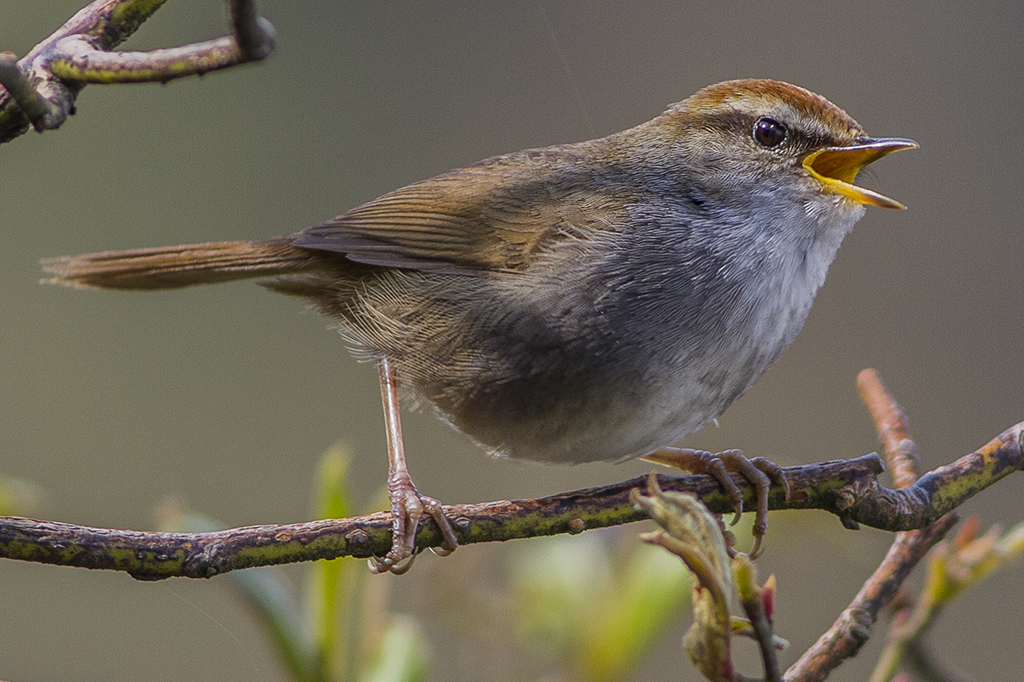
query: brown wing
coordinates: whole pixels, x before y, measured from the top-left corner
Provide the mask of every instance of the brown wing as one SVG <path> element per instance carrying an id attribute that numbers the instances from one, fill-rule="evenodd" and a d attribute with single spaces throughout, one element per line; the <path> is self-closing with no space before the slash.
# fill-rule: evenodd
<path id="1" fill-rule="evenodd" d="M 595 178 L 593 167 L 575 162 L 575 155 L 551 149 L 529 151 L 487 160 L 404 187 L 300 233 L 292 244 L 301 248 L 342 253 L 352 261 L 374 265 L 438 272 L 481 275 L 496 271 L 524 270 L 536 256 L 559 240 L 590 231 L 607 229 L 621 221 L 626 202 L 615 198 L 617 184 Z"/>

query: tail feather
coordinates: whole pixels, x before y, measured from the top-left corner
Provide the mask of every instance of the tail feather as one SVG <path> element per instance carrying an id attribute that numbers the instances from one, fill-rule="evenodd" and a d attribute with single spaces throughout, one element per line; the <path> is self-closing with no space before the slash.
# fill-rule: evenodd
<path id="1" fill-rule="evenodd" d="M 291 239 L 283 238 L 274 240 L 207 243 L 124 251 L 114 251 L 48 259 L 43 261 L 44 270 L 55 276 L 43 281 L 79 288 L 93 288 L 134 290 L 178 288 L 196 284 L 213 283 L 264 276 L 292 274 L 310 269 L 316 260 L 315 253 L 291 246 Z"/>

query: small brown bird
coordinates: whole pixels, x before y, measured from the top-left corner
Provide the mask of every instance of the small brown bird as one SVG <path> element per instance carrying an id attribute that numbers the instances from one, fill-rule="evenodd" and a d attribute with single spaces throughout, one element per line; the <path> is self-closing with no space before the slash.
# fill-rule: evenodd
<path id="1" fill-rule="evenodd" d="M 860 168 L 892 152 L 918 146 L 908 139 L 870 139 L 853 119 L 822 97 L 790 84 L 767 80 L 736 80 L 709 86 L 645 124 L 604 138 L 498 156 L 396 190 L 319 225 L 285 236 L 253 241 L 211 243 L 64 257 L 44 262 L 53 282 L 78 287 L 155 290 L 262 276 L 270 289 L 303 298 L 339 324 L 355 353 L 379 366 L 389 447 L 388 487 L 394 519 L 393 548 L 372 566 L 400 573 L 414 553 L 415 532 L 423 513 L 432 517 L 444 533 L 443 549 L 453 550 L 458 542 L 438 502 L 417 492 L 406 468 L 399 421 L 398 392 L 433 408 L 440 417 L 497 456 L 547 462 L 573 463 L 641 456 L 715 474 L 738 497 L 725 467 L 760 482 L 757 541 L 764 532 L 768 481 L 758 468 L 784 483 L 770 463 L 752 466 L 736 452 L 711 455 L 667 447 L 719 415 L 754 383 L 798 333 L 844 236 L 869 206 L 904 208 L 892 199 L 852 184 Z"/>

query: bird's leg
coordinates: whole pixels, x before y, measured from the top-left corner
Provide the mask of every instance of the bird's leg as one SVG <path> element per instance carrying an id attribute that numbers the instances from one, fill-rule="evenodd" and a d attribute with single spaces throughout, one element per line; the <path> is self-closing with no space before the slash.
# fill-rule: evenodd
<path id="1" fill-rule="evenodd" d="M 761 457 L 748 459 L 738 450 L 729 450 L 717 453 L 678 448 L 666 447 L 649 454 L 642 459 L 697 474 L 706 474 L 716 479 L 732 500 L 735 515 L 730 525 L 737 523 L 743 511 L 742 494 L 727 472 L 737 472 L 755 486 L 757 502 L 754 526 L 752 530 L 755 542 L 749 554 L 752 559 L 758 557 L 762 550 L 762 541 L 767 528 L 768 494 L 772 483 L 783 486 L 788 501 L 790 492 L 789 484 L 781 467 Z"/>
<path id="2" fill-rule="evenodd" d="M 378 365 L 386 427 L 389 462 L 389 470 L 387 487 L 393 519 L 392 524 L 393 543 L 388 553 L 381 559 L 370 559 L 370 568 L 373 573 L 390 572 L 400 575 L 410 569 L 415 553 L 415 538 L 421 518 L 425 514 L 434 519 L 443 535 L 442 546 L 434 552 L 443 555 L 451 553 L 458 545 L 453 529 L 437 500 L 420 494 L 413 483 L 406 465 L 399 413 L 396 375 L 387 358 L 382 358 Z"/>

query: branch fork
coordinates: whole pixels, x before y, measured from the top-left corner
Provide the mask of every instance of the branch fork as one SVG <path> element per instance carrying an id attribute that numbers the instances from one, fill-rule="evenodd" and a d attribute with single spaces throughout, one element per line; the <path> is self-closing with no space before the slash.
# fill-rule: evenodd
<path id="1" fill-rule="evenodd" d="M 0 83 L 7 92 L 0 92 L 0 144 L 26 132 L 30 124 L 39 132 L 58 128 L 75 110 L 75 101 L 83 86 L 92 83 L 116 83 L 165 82 L 264 59 L 274 50 L 275 33 L 271 23 L 257 14 L 253 0 L 228 0 L 233 34 L 224 37 L 177 47 L 144 52 L 116 52 L 112 49 L 125 40 L 166 1 L 95 0 L 20 60 L 11 52 L 0 52 Z"/>

